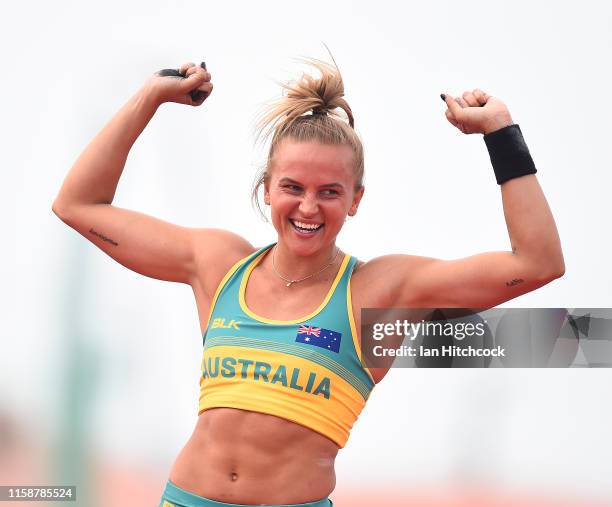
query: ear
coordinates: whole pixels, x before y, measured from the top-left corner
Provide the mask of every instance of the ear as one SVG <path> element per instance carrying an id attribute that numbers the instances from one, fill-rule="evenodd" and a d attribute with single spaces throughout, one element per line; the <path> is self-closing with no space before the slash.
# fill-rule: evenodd
<path id="1" fill-rule="evenodd" d="M 360 186 L 362 187 L 357 191 L 355 193 L 352 204 L 348 212 L 349 217 L 350 216 L 354 216 L 357 212 L 358 207 L 361 200 L 363 196 L 365 190 L 364 186 Z"/>
<path id="2" fill-rule="evenodd" d="M 269 185 L 269 181 L 267 178 L 264 182 L 264 202 L 266 205 L 270 205 L 270 200 Z"/>

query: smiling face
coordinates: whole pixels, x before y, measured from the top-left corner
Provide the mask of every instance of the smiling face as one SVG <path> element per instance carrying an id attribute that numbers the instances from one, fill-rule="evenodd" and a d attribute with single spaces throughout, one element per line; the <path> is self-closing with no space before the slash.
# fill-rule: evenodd
<path id="1" fill-rule="evenodd" d="M 316 254 L 333 246 L 347 215 L 354 215 L 363 194 L 363 187 L 355 192 L 354 157 L 351 146 L 322 144 L 317 142 L 296 142 L 287 138 L 276 148 L 269 177 L 264 186 L 264 199 L 266 204 L 270 205 L 272 222 L 278 233 L 279 241 L 296 255 L 305 256 Z"/>

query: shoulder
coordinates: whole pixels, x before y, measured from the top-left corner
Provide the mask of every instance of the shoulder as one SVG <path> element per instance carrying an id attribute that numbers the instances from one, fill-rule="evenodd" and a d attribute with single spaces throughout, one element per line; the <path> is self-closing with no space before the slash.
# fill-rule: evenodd
<path id="1" fill-rule="evenodd" d="M 207 293 L 214 293 L 219 282 L 232 266 L 242 259 L 255 252 L 256 248 L 245 239 L 239 235 L 229 231 L 218 229 L 192 229 L 192 239 L 196 262 L 196 277 L 197 281 Z"/>
<path id="2" fill-rule="evenodd" d="M 354 268 L 351 285 L 354 297 L 363 303 L 359 306 L 366 307 L 389 306 L 394 304 L 401 299 L 406 305 L 413 297 L 416 302 L 418 298 L 421 276 L 436 259 L 412 255 L 393 254 L 378 257 L 366 262 L 358 260 Z"/>
<path id="3" fill-rule="evenodd" d="M 233 232 L 221 229 L 207 228 L 195 228 L 191 230 L 194 243 L 197 247 L 204 249 L 203 253 L 213 253 L 219 251 L 236 250 L 236 252 L 248 254 L 256 250 L 245 238 Z"/>

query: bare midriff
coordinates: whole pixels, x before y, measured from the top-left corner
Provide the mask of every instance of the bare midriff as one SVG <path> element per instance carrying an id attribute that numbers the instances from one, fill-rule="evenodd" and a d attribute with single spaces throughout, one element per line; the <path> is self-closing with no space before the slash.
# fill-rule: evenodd
<path id="1" fill-rule="evenodd" d="M 179 454 L 171 470 L 170 481 L 177 486 L 191 493 L 221 502 L 244 504 L 287 504 L 312 502 L 328 497 L 335 486 L 334 461 L 339 448 L 333 441 L 316 432 L 287 420 L 270 415 L 229 408 L 215 408 L 201 412 L 192 436 Z"/>

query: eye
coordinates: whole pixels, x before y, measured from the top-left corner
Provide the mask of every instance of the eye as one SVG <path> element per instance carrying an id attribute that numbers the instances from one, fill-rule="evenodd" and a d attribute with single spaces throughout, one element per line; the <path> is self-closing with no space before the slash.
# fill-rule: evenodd
<path id="1" fill-rule="evenodd" d="M 325 189 L 321 191 L 321 194 L 326 197 L 334 197 L 339 195 L 339 193 L 337 190 L 331 189 Z"/>
<path id="2" fill-rule="evenodd" d="M 282 188 L 289 191 L 293 193 L 298 193 L 302 190 L 300 186 L 295 184 L 286 184 L 282 186 Z"/>

